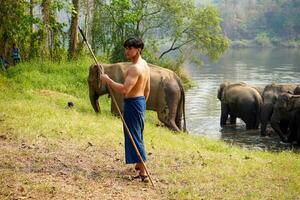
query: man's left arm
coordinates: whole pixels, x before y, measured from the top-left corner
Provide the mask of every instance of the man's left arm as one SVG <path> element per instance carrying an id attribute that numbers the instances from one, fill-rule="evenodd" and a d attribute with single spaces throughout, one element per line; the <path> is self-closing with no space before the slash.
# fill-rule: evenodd
<path id="1" fill-rule="evenodd" d="M 150 74 L 149 77 L 147 81 L 146 86 L 144 93 L 144 94 L 146 101 L 148 100 L 150 92 Z"/>

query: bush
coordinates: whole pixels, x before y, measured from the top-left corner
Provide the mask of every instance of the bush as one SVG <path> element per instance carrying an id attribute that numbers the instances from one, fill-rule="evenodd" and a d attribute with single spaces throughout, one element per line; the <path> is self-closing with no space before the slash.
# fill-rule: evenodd
<path id="1" fill-rule="evenodd" d="M 262 32 L 264 33 L 260 33 L 256 36 L 255 41 L 257 44 L 258 45 L 261 47 L 272 47 L 271 41 L 270 40 L 267 34 L 268 33 Z"/>

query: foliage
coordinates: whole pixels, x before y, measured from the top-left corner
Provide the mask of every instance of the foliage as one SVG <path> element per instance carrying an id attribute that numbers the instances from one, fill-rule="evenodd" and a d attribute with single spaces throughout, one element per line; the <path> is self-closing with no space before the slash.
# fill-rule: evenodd
<path id="1" fill-rule="evenodd" d="M 10 58 L 10 50 L 13 43 L 16 43 L 20 48 L 22 50 L 21 53 L 26 58 L 26 52 L 29 52 L 29 44 L 31 33 L 31 29 L 32 23 L 37 23 L 41 22 L 37 19 L 32 17 L 26 13 L 29 6 L 29 3 L 26 1 L 0 0 L 1 9 L 0 16 L 0 39 L 1 43 L 0 52 L 6 56 Z"/>
<path id="2" fill-rule="evenodd" d="M 271 43 L 269 38 L 267 34 L 268 33 L 262 32 L 264 33 L 259 33 L 255 39 L 256 43 L 258 43 L 259 46 L 266 47 L 271 47 Z"/>
<path id="3" fill-rule="evenodd" d="M 259 38 L 265 33 L 271 38 L 276 38 L 282 41 L 298 40 L 300 37 L 300 24 L 299 20 L 300 16 L 300 5 L 299 1 L 282 0 L 278 1 L 268 0 L 263 1 L 251 0 L 242 1 L 230 0 L 225 1 L 216 0 L 212 1 L 219 7 L 223 20 L 222 27 L 225 34 L 232 40 L 243 40 L 241 39 L 253 40 L 258 37 Z M 277 44 L 281 45 L 278 41 Z"/>
<path id="4" fill-rule="evenodd" d="M 27 1 L 23 0 L 19 1 L 7 0 L 0 0 L 1 9 L 0 18 L 0 39 L 1 43 L 0 52 L 7 57 L 10 57 L 9 52 L 13 43 L 17 44 L 21 51 L 21 55 L 23 60 L 39 57 L 53 58 L 57 60 L 61 60 L 65 52 L 61 38 L 63 34 L 63 28 L 66 24 L 58 22 L 56 18 L 57 12 L 64 8 L 64 4 L 60 1 L 56 0 L 33 0 Z M 41 16 L 33 13 L 40 9 L 43 15 Z"/>
<path id="5" fill-rule="evenodd" d="M 110 2 L 98 0 L 95 7 L 98 12 L 94 13 L 92 32 L 93 36 L 93 41 L 92 43 L 94 48 L 100 50 L 105 54 L 111 56 L 111 61 L 114 62 L 124 60 L 124 55 L 121 47 L 125 39 L 131 35 L 135 35 L 143 38 L 146 42 L 146 48 L 148 48 L 148 41 L 153 49 L 153 44 L 158 45 L 157 50 L 161 52 L 164 47 L 158 44 L 166 44 L 170 47 L 159 55 L 154 51 L 151 56 L 151 51 L 146 50 L 148 55 L 157 62 L 158 58 L 162 58 L 166 54 L 175 50 L 182 50 L 188 46 L 193 49 L 196 49 L 207 55 L 214 60 L 218 58 L 222 52 L 226 50 L 228 46 L 228 41 L 222 34 L 220 26 L 220 20 L 218 12 L 214 7 L 210 6 L 198 8 L 194 5 L 193 1 L 187 0 L 182 1 L 172 0 L 161 1 L 155 0 L 148 1 L 144 0 L 140 1 L 128 0 L 127 1 L 113 0 Z"/>

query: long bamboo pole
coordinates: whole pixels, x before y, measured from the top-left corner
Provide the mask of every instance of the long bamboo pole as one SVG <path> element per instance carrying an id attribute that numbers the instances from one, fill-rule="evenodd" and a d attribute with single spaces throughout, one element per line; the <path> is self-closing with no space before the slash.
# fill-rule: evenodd
<path id="1" fill-rule="evenodd" d="M 153 187 L 155 187 L 155 186 L 148 170 L 145 163 L 142 158 L 140 153 L 135 143 L 131 133 L 124 119 L 119 107 L 113 94 L 112 91 L 111 87 L 108 85 L 107 85 L 109 92 L 115 106 L 116 106 L 118 113 L 120 116 L 127 133 L 134 148 L 147 174 Z M 98 67 L 100 67 L 100 73 L 103 74 L 104 74 L 104 70 L 103 66 L 99 64 L 95 55 L 92 50 L 81 28 L 78 25 L 78 28 L 83 38 L 83 39 L 87 45 L 89 50 L 92 55 L 95 62 Z M 100 79 L 99 82 L 101 81 Z"/>

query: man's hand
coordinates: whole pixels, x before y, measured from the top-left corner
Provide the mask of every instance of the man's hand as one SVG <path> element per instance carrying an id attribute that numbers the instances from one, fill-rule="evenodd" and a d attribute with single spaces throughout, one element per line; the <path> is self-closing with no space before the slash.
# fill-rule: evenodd
<path id="1" fill-rule="evenodd" d="M 101 74 L 100 77 L 102 84 L 107 84 L 110 80 L 109 76 L 106 74 Z"/>

